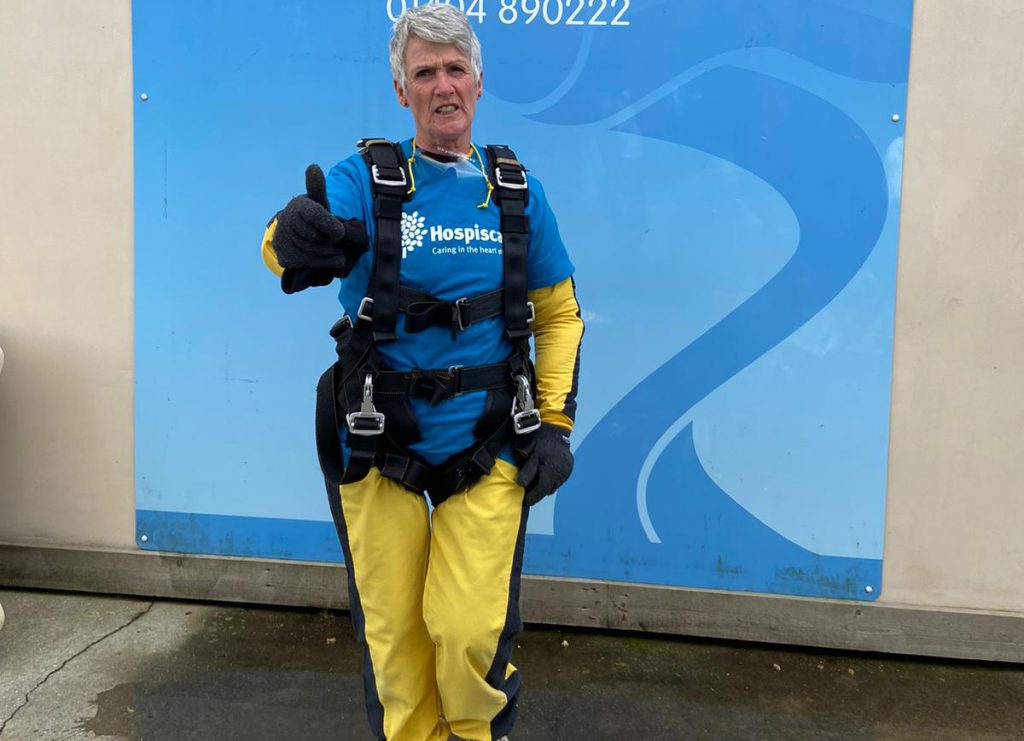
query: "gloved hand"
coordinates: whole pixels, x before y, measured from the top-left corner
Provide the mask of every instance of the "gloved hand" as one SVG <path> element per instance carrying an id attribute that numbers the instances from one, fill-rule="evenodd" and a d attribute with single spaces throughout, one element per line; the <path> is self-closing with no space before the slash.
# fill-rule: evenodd
<path id="1" fill-rule="evenodd" d="M 325 177 L 319 165 L 311 164 L 305 172 L 306 194 L 293 198 L 277 216 L 277 226 L 271 243 L 282 269 L 325 269 L 335 271 L 342 277 L 350 272 L 355 261 L 367 248 L 365 225 L 358 220 L 343 221 L 331 214 L 326 195 Z"/>
<path id="2" fill-rule="evenodd" d="M 525 504 L 532 506 L 559 488 L 569 477 L 573 469 L 574 458 L 570 450 L 568 434 L 562 427 L 544 422 L 535 434 L 534 448 L 521 467 L 516 482 L 525 489 Z"/>

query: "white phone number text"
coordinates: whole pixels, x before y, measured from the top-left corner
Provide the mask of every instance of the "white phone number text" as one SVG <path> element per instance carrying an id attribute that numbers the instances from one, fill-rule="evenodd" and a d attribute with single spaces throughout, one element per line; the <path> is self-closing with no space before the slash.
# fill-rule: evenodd
<path id="1" fill-rule="evenodd" d="M 622 27 L 631 25 L 626 16 L 632 0 L 422 0 L 385 0 L 388 18 L 393 22 L 408 8 L 424 4 L 447 4 L 456 6 L 470 19 L 482 25 L 486 18 L 496 15 L 501 24 L 510 25 L 520 23 L 527 24 L 541 22 L 548 25 L 583 26 L 601 26 Z"/>

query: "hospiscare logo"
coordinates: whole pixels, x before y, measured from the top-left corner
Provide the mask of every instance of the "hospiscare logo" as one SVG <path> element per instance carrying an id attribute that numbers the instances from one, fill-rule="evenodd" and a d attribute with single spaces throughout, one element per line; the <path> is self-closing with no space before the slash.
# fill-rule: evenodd
<path id="1" fill-rule="evenodd" d="M 419 215 L 418 211 L 402 214 L 401 228 L 402 236 L 402 257 L 406 258 L 408 254 L 423 246 L 426 239 L 432 244 L 430 254 L 501 254 L 502 234 L 497 230 L 482 228 L 477 224 L 454 227 L 446 227 L 438 225 L 426 226 L 424 216 Z"/>
<path id="2" fill-rule="evenodd" d="M 425 231 L 424 227 L 425 217 L 419 215 L 417 211 L 410 213 L 403 213 L 401 222 L 402 242 L 402 255 L 403 259 L 412 251 L 418 247 L 422 247 Z"/>

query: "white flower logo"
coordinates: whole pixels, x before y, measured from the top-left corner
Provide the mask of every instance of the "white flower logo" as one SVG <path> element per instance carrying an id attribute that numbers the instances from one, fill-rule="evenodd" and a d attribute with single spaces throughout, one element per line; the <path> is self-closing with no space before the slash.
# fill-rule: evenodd
<path id="1" fill-rule="evenodd" d="M 410 214 L 406 213 L 402 214 L 401 226 L 402 238 L 402 258 L 407 257 L 407 254 L 418 247 L 422 247 L 424 238 L 426 231 L 424 227 L 425 217 L 419 215 L 417 210 Z"/>

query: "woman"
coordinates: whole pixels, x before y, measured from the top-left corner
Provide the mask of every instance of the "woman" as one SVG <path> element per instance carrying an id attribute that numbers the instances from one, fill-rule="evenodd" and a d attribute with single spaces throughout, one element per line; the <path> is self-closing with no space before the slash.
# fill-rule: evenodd
<path id="1" fill-rule="evenodd" d="M 330 170 L 327 180 L 315 165 L 307 170 L 307 194 L 292 200 L 270 223 L 263 242 L 264 259 L 289 293 L 342 278 L 339 298 L 354 321 L 336 324 L 340 361 L 322 380 L 321 391 L 338 393 L 343 461 L 336 476 L 327 462 L 328 492 L 346 561 L 353 621 L 364 652 L 364 679 L 369 720 L 376 737 L 405 741 L 457 737 L 482 741 L 505 737 L 514 722 L 521 676 L 509 661 L 515 634 L 522 628 L 517 603 L 528 507 L 563 484 L 573 466 L 567 438 L 573 426 L 582 324 L 568 257 L 542 188 L 507 149 L 474 146 L 470 130 L 483 85 L 480 45 L 465 16 L 447 4 L 410 8 L 395 24 L 389 51 L 396 98 L 412 115 L 416 137 L 396 145 L 376 140 Z M 337 441 L 321 446 L 321 462 L 332 458 Z"/>

